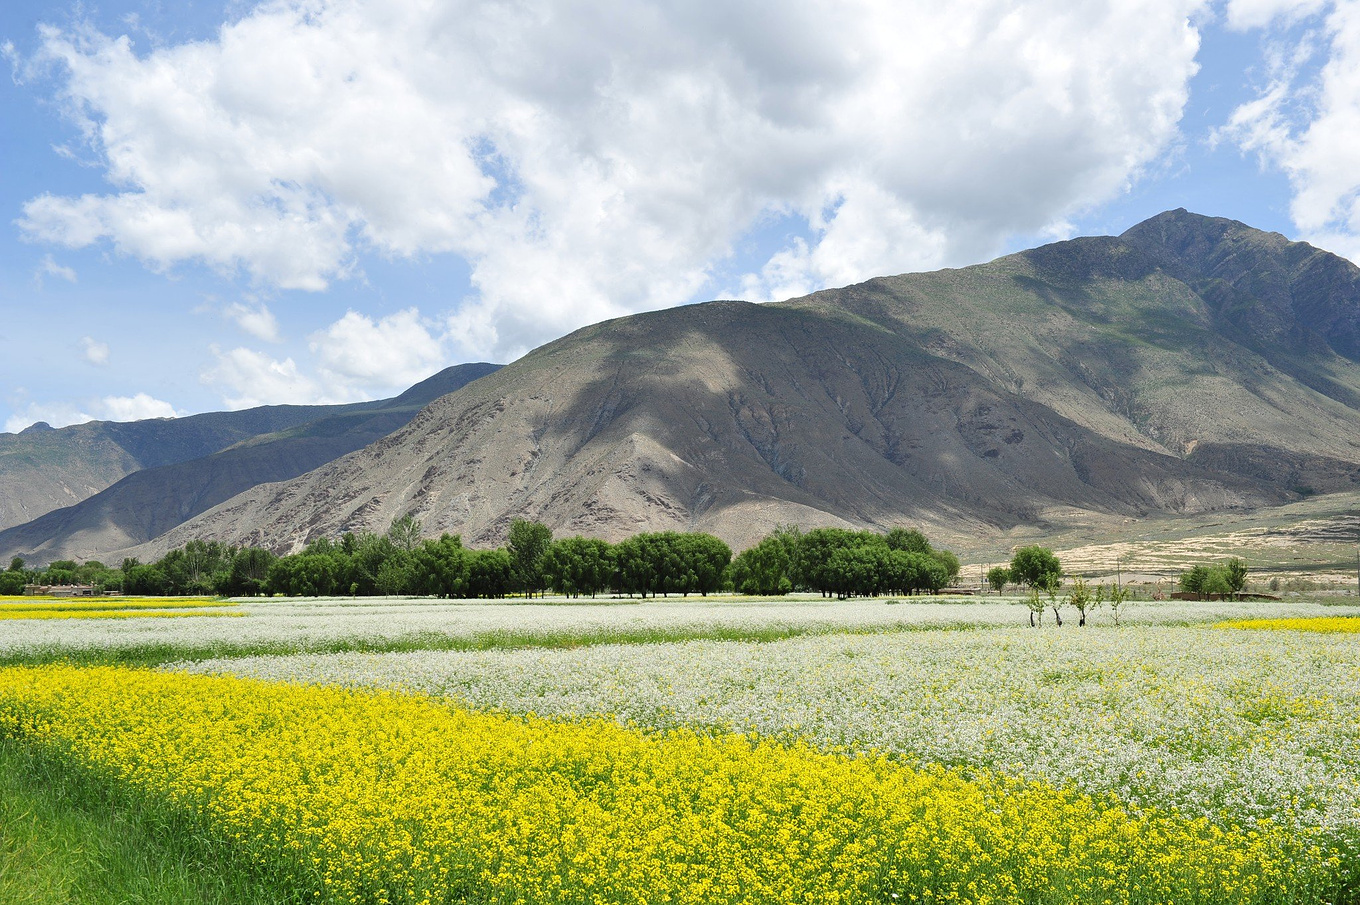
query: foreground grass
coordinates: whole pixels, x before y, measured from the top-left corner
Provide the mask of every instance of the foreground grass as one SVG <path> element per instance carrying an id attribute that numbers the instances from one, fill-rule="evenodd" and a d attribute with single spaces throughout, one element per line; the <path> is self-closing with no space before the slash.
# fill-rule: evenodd
<path id="1" fill-rule="evenodd" d="M 12 905 L 278 905 L 301 901 L 279 890 L 278 884 L 250 876 L 238 862 L 233 851 L 203 835 L 184 819 L 144 809 L 125 797 L 112 795 L 108 787 L 67 765 L 44 760 L 10 739 L 0 739 L 0 901 Z"/>

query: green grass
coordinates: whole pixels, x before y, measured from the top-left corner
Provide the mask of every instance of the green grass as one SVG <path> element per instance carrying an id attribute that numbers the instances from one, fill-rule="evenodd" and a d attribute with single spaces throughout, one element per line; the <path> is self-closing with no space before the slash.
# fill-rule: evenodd
<path id="1" fill-rule="evenodd" d="M 0 738 L 0 901 L 10 905 L 249 905 L 289 905 L 303 900 L 240 862 L 230 847 L 207 836 L 183 817 L 147 809 L 94 778 L 33 756 L 18 742 Z"/>
<path id="2" fill-rule="evenodd" d="M 177 662 L 256 656 L 345 653 L 395 653 L 425 651 L 472 651 L 537 648 L 566 649 L 605 644 L 660 644 L 695 640 L 747 642 L 771 642 L 812 634 L 876 634 L 902 631 L 963 630 L 981 627 L 975 623 L 962 622 L 943 625 L 929 623 L 867 626 L 861 630 L 834 625 L 751 627 L 682 627 L 670 629 L 596 629 L 585 631 L 537 632 L 497 632 L 461 637 L 429 633 L 382 639 L 345 638 L 307 643 L 274 642 L 258 644 L 217 643 L 200 645 L 162 643 L 113 648 L 77 648 L 63 647 L 31 648 L 0 655 L 0 666 L 63 664 L 87 666 L 129 666 L 154 667 Z"/>

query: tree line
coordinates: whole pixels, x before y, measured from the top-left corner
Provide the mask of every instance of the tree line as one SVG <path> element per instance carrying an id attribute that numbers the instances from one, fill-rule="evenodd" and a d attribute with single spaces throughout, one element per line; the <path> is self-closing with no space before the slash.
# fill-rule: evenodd
<path id="1" fill-rule="evenodd" d="M 280 556 L 258 547 L 231 547 L 215 541 L 194 540 L 150 564 L 127 558 L 116 568 L 93 562 L 57 561 L 40 570 L 26 570 L 18 557 L 0 577 L 0 594 L 19 594 L 27 583 L 58 585 L 83 584 L 131 595 L 421 596 L 491 598 L 552 593 L 577 597 L 611 593 L 646 597 L 734 592 L 762 596 L 808 590 L 839 598 L 939 591 L 958 576 L 960 562 L 951 552 L 935 549 L 920 530 L 896 528 L 885 534 L 825 527 L 805 532 L 782 526 L 734 559 L 729 545 L 711 534 L 673 531 L 640 533 L 617 543 L 577 536 L 555 539 L 547 525 L 523 519 L 512 522 L 504 548 L 468 549 L 457 535 L 423 538 L 420 522 L 409 515 L 396 520 L 385 533 L 363 532 L 314 540 L 298 553 Z"/>

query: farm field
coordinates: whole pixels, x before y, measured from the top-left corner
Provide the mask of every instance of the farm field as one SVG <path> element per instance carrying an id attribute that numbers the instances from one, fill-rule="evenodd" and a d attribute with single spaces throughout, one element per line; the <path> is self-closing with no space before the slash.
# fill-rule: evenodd
<path id="1" fill-rule="evenodd" d="M 189 830 L 200 854 L 242 901 L 407 902 L 1355 902 L 1360 894 L 1360 726 L 1360 608 L 1325 601 L 1133 603 L 1117 627 L 1101 611 L 1086 625 L 1028 627 L 1028 611 L 1016 598 L 873 600 L 693 598 L 655 602 L 233 601 L 234 618 L 164 618 L 165 604 L 141 618 L 8 619 L 0 646 L 0 729 L 5 757 L 27 759 L 106 795 L 147 833 L 142 857 L 185 860 L 165 834 Z M 14 784 L 1 788 L 8 802 L 38 793 Z M 0 880 L 23 853 L 7 847 Z"/>

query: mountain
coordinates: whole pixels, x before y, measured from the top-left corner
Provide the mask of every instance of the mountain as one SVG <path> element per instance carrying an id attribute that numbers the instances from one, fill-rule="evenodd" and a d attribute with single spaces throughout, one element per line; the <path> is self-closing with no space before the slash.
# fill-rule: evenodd
<path id="1" fill-rule="evenodd" d="M 21 524 L 54 509 L 75 504 L 137 470 L 203 457 L 259 434 L 286 429 L 353 406 L 267 406 L 235 412 L 203 414 L 173 419 L 155 419 L 133 422 L 93 422 L 54 429 L 42 421 L 16 434 L 0 433 L 0 529 Z"/>
<path id="2" fill-rule="evenodd" d="M 249 416 L 230 422 L 237 430 L 283 421 L 283 428 L 247 437 L 218 452 L 140 469 L 74 505 L 52 510 L 29 522 L 0 531 L 0 549 L 4 558 L 20 554 L 33 563 L 66 558 L 90 559 L 150 541 L 191 518 L 261 482 L 290 479 L 362 447 L 405 425 L 426 404 L 496 370 L 498 365 L 479 363 L 449 367 L 393 398 L 351 405 L 305 407 L 311 418 L 300 422 L 293 417 L 302 407 L 287 407 L 286 418 L 277 418 L 273 409 L 234 413 Z M 140 440 L 155 431 L 164 432 L 189 418 L 117 425 L 103 424 L 96 429 L 121 430 L 125 436 Z"/>
<path id="3" fill-rule="evenodd" d="M 617 319 L 577 331 L 434 403 L 398 432 L 291 481 L 259 485 L 172 530 L 138 551 L 149 556 L 198 536 L 293 550 L 312 538 L 357 529 L 383 530 L 396 516 L 413 512 L 430 531 L 456 531 L 475 544 L 501 540 L 514 516 L 540 519 L 558 531 L 618 538 L 642 529 L 702 529 L 744 546 L 778 524 L 919 525 L 966 549 L 983 538 L 1089 531 L 1134 520 L 1275 506 L 1312 494 L 1360 489 L 1360 270 L 1341 257 L 1235 222 L 1177 211 L 1161 214 L 1121 235 L 1061 242 L 962 269 L 886 277 L 777 304 L 720 301 Z"/>

